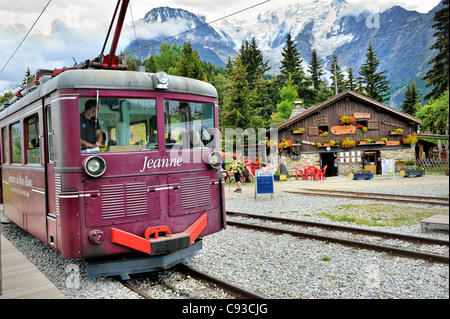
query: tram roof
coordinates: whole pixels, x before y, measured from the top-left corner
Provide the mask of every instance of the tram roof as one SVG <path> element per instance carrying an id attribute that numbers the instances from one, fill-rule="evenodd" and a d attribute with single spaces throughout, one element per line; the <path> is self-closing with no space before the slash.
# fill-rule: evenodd
<path id="1" fill-rule="evenodd" d="M 94 89 L 146 91 L 160 91 L 164 92 L 189 94 L 217 98 L 218 94 L 214 86 L 205 82 L 189 78 L 169 75 L 169 85 L 168 89 L 163 90 L 155 88 L 156 86 L 154 73 L 128 71 L 106 70 L 68 70 L 42 84 L 37 88 L 14 103 L 10 107 L 3 109 L 0 113 L 0 119 L 9 115 L 39 98 L 47 95 L 57 90 L 68 89 Z"/>
<path id="2" fill-rule="evenodd" d="M 153 73 L 128 71 L 106 70 L 71 70 L 63 73 L 48 82 L 47 92 L 59 89 L 97 89 L 120 90 L 129 90 L 156 91 L 155 86 Z M 182 93 L 206 96 L 211 97 L 217 97 L 217 91 L 211 84 L 194 79 L 176 76 L 169 76 L 169 88 L 165 91 L 176 93 Z"/>

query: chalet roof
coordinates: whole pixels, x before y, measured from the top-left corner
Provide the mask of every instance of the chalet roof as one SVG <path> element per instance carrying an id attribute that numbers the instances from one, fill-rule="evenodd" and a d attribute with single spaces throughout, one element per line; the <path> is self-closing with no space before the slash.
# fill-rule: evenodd
<path id="1" fill-rule="evenodd" d="M 359 100 L 373 106 L 374 108 L 378 109 L 382 109 L 388 113 L 392 113 L 399 116 L 404 118 L 416 124 L 421 124 L 421 120 L 413 116 L 395 109 L 368 97 L 355 92 L 354 91 L 346 90 L 323 102 L 314 106 L 295 116 L 275 126 L 279 129 L 284 128 L 301 119 L 309 116 L 314 114 L 321 109 L 325 108 L 334 103 L 342 99 L 349 97 Z"/>

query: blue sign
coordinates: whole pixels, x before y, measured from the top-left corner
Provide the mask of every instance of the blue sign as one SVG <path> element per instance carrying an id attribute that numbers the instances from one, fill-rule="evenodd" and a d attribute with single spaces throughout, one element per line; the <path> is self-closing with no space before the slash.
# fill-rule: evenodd
<path id="1" fill-rule="evenodd" d="M 274 194 L 274 184 L 273 171 L 269 171 L 268 174 L 264 174 L 263 175 L 262 170 L 258 170 L 257 172 L 256 170 L 256 194 Z"/>

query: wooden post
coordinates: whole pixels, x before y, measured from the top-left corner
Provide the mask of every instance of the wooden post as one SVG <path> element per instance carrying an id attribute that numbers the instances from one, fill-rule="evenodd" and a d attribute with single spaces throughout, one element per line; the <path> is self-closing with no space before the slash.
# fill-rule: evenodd
<path id="1" fill-rule="evenodd" d="M 338 93 L 337 75 L 337 65 L 335 60 L 334 63 L 334 69 L 335 85 L 335 95 L 339 94 Z"/>

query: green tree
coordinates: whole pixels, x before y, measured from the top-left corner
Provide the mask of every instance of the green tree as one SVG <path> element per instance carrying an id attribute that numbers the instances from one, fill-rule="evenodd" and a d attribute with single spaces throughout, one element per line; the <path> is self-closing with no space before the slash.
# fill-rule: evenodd
<path id="1" fill-rule="evenodd" d="M 304 73 L 301 66 L 302 60 L 298 51 L 291 37 L 290 32 L 287 36 L 286 45 L 282 52 L 282 57 L 280 71 L 283 79 L 287 80 L 291 75 L 294 79 L 294 82 L 302 76 L 304 75 Z"/>
<path id="2" fill-rule="evenodd" d="M 150 56 L 145 62 L 145 68 L 146 72 L 153 73 L 159 72 L 158 71 L 158 67 L 155 56 Z"/>
<path id="3" fill-rule="evenodd" d="M 178 62 L 182 59 L 182 52 L 183 48 L 175 43 L 173 45 L 169 43 L 162 43 L 160 47 L 160 53 L 155 57 L 158 67 L 158 71 L 164 71 L 172 75 L 177 75 L 178 70 L 177 67 Z"/>
<path id="4" fill-rule="evenodd" d="M 281 93 L 281 97 L 282 101 L 277 106 L 277 112 L 273 114 L 272 118 L 273 124 L 277 124 L 288 119 L 292 113 L 295 106 L 294 102 L 299 98 L 296 87 L 293 83 L 292 79 L 288 79 L 286 86 L 284 86 Z"/>
<path id="5" fill-rule="evenodd" d="M 404 97 L 404 99 L 401 106 L 401 110 L 406 113 L 413 115 L 415 115 L 415 114 L 417 110 L 417 105 L 420 104 L 421 98 L 420 99 L 420 94 L 416 86 L 414 81 L 412 81 L 411 86 L 411 88 L 409 83 L 408 82 Z"/>
<path id="6" fill-rule="evenodd" d="M 4 102 L 4 101 L 8 99 L 14 95 L 10 90 L 9 92 L 7 92 L 1 97 L 0 98 L 0 106 L 2 106 Z"/>
<path id="7" fill-rule="evenodd" d="M 24 78 L 21 83 L 21 88 L 23 88 L 25 87 L 34 80 L 34 75 L 33 77 L 30 71 L 29 67 L 27 67 L 27 70 L 24 76 Z"/>
<path id="8" fill-rule="evenodd" d="M 137 71 L 138 69 L 138 64 L 137 62 L 128 50 L 124 50 L 126 51 L 120 53 L 120 56 L 125 56 L 127 68 L 128 71 Z"/>
<path id="9" fill-rule="evenodd" d="M 247 40 L 242 45 L 239 52 L 243 64 L 246 68 L 248 74 L 250 78 L 256 78 L 262 76 L 271 69 L 268 65 L 269 61 L 264 62 L 264 58 L 262 52 L 259 48 L 255 38 L 253 38 L 250 44 Z"/>
<path id="10" fill-rule="evenodd" d="M 432 27 L 438 31 L 434 35 L 436 41 L 430 49 L 439 51 L 437 55 L 432 59 L 427 63 L 434 66 L 429 70 L 423 79 L 428 81 L 426 87 L 433 87 L 432 91 L 424 97 L 427 99 L 435 99 L 441 96 L 445 91 L 449 89 L 449 14 L 449 0 L 444 0 L 443 4 L 447 6 L 435 13 L 434 19 L 436 23 Z"/>
<path id="11" fill-rule="evenodd" d="M 427 104 L 419 107 L 416 113 L 416 117 L 417 117 L 422 121 L 421 128 L 422 131 L 426 131 L 429 130 L 436 134 L 444 134 L 448 135 L 449 125 L 449 90 L 448 90 L 437 99 L 433 100 L 429 100 Z"/>
<path id="12" fill-rule="evenodd" d="M 308 71 L 309 71 L 313 86 L 314 90 L 318 91 L 321 84 L 321 78 L 324 74 L 323 67 L 323 61 L 320 60 L 317 53 L 316 49 L 312 50 L 311 60 Z"/>
<path id="13" fill-rule="evenodd" d="M 346 84 L 347 89 L 353 91 L 355 91 L 357 89 L 357 85 L 355 81 L 355 78 L 353 73 L 353 69 L 350 67 L 349 66 L 348 73 L 348 78 Z"/>
<path id="14" fill-rule="evenodd" d="M 377 54 L 372 45 L 370 41 L 366 55 L 366 61 L 361 67 L 359 74 L 362 76 L 358 78 L 362 83 L 364 88 L 363 94 L 377 101 L 382 103 L 388 100 L 390 96 L 389 91 L 390 87 L 389 85 L 390 81 L 386 80 L 387 78 L 386 71 L 378 72 L 378 68 L 381 62 L 377 58 Z"/>
<path id="15" fill-rule="evenodd" d="M 253 111 L 251 108 L 251 91 L 247 79 L 247 72 L 240 56 L 237 56 L 233 63 L 229 66 L 228 75 L 229 85 L 225 94 L 221 117 L 221 127 L 240 128 L 245 129 L 249 127 L 250 120 Z"/>
<path id="16" fill-rule="evenodd" d="M 190 78 L 201 80 L 205 80 L 205 75 L 202 62 L 201 63 L 197 50 L 193 49 L 191 43 L 187 42 L 183 45 L 182 56 L 180 60 L 177 65 L 178 75 Z"/>
<path id="17" fill-rule="evenodd" d="M 271 115 L 276 109 L 275 105 L 270 97 L 269 90 L 269 81 L 264 80 L 262 76 L 257 77 L 259 78 L 254 79 L 253 84 L 253 89 L 251 93 L 251 103 L 250 108 L 255 111 L 251 117 L 250 123 L 250 127 L 257 129 L 257 128 L 268 127 L 270 124 L 270 119 Z"/>
<path id="18" fill-rule="evenodd" d="M 290 77 L 295 86 L 297 87 L 298 95 L 302 97 L 307 100 L 312 100 L 315 96 L 315 92 L 310 88 L 313 84 L 311 80 L 306 76 L 302 66 L 303 61 L 292 39 L 290 34 L 287 35 L 286 45 L 282 53 L 282 57 L 280 71 L 281 72 L 280 79 L 284 85 Z"/>

